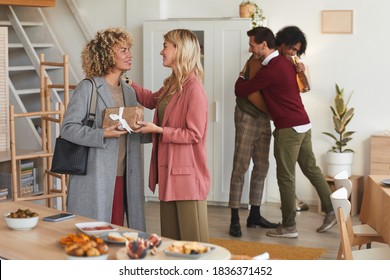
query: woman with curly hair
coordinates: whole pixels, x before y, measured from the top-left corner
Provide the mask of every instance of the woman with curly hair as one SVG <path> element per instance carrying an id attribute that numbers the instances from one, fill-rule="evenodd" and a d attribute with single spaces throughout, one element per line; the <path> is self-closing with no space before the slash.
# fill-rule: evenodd
<path id="1" fill-rule="evenodd" d="M 186 240 L 208 242 L 207 196 L 210 188 L 210 177 L 207 165 L 206 150 L 206 139 L 208 124 L 208 103 L 204 88 L 202 84 L 203 68 L 200 61 L 200 47 L 197 38 L 193 32 L 185 29 L 177 29 L 168 32 L 164 37 L 163 49 L 160 53 L 163 58 L 163 65 L 172 69 L 171 75 L 165 80 L 161 89 L 154 93 L 133 82 L 132 85 L 136 92 L 138 101 L 147 108 L 155 110 L 153 122 L 137 122 L 142 126 L 136 131 L 142 133 L 153 133 L 152 138 L 153 147 L 150 167 L 149 188 L 154 192 L 157 183 L 159 191 L 161 228 L 161 236 L 179 240 Z"/>
<path id="2" fill-rule="evenodd" d="M 142 184 L 141 153 L 141 135 L 118 129 L 120 123 L 103 129 L 102 126 L 104 109 L 112 107 L 134 106 L 138 105 L 134 90 L 121 78 L 122 74 L 131 69 L 132 63 L 132 36 L 124 30 L 119 28 L 109 28 L 97 33 L 92 41 L 87 43 L 81 54 L 82 66 L 85 75 L 89 80 L 82 80 L 77 86 L 71 98 L 65 114 L 62 129 L 62 137 L 77 144 L 90 147 L 88 157 L 87 176 L 71 175 L 69 181 L 67 203 L 68 211 L 84 216 L 120 225 L 124 225 L 124 213 L 126 213 L 127 226 L 136 230 L 145 231 L 144 204 L 144 193 Z M 92 127 L 83 124 L 83 120 L 86 118 L 91 98 L 92 85 L 91 80 L 95 83 L 97 91 L 96 117 Z"/>

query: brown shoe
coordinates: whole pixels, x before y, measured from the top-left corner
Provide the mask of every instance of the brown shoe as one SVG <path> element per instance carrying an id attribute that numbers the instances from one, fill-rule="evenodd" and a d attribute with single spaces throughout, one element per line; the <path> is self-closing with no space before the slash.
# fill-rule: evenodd
<path id="1" fill-rule="evenodd" d="M 317 232 L 321 233 L 326 231 L 330 229 L 332 227 L 337 223 L 337 219 L 336 218 L 335 213 L 336 212 L 332 211 L 328 213 L 327 213 L 324 218 L 323 223 L 318 229 L 317 227 Z"/>
<path id="2" fill-rule="evenodd" d="M 296 238 L 298 237 L 298 233 L 295 225 L 293 226 L 287 227 L 283 227 L 282 224 L 279 224 L 277 228 L 273 230 L 268 231 L 266 234 L 266 235 L 271 237 L 288 238 Z"/>

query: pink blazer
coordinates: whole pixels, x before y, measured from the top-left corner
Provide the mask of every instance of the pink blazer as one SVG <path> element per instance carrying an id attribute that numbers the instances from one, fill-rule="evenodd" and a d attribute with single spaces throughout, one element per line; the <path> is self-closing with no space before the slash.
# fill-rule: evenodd
<path id="1" fill-rule="evenodd" d="M 159 200 L 164 201 L 193 200 L 206 200 L 210 187 L 210 174 L 207 166 L 206 147 L 206 138 L 208 126 L 208 105 L 207 98 L 202 83 L 192 73 L 183 86 L 183 94 L 174 94 L 166 109 L 162 122 L 163 134 L 158 135 L 154 134 L 152 138 L 153 143 L 149 177 L 149 187 L 154 194 L 157 183 L 159 187 Z M 147 108 L 152 109 L 156 109 L 157 103 L 156 97 L 161 93 L 162 87 L 158 92 L 154 93 L 133 82 L 133 86 L 136 92 L 137 98 L 140 103 Z M 154 123 L 157 123 L 157 109 L 154 114 Z"/>

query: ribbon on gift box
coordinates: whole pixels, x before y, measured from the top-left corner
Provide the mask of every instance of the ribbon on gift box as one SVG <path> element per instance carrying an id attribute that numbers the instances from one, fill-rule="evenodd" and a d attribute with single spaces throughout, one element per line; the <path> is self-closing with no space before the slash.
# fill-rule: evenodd
<path id="1" fill-rule="evenodd" d="M 124 107 L 119 107 L 119 114 L 115 114 L 111 113 L 109 116 L 112 120 L 121 122 L 120 123 L 120 126 L 118 128 L 121 130 L 125 129 L 126 130 L 130 133 L 133 132 L 133 131 L 128 124 L 126 120 L 122 118 L 124 110 Z"/>
<path id="2" fill-rule="evenodd" d="M 133 132 L 140 127 L 137 122 L 143 120 L 143 107 L 139 105 L 135 106 L 130 106 L 120 107 L 106 108 L 103 113 L 103 118 L 102 129 L 116 124 L 120 119 L 124 119 L 127 123 L 130 128 Z M 120 124 L 123 130 L 123 125 L 124 121 L 123 120 Z M 113 118 L 110 117 L 111 113 Z"/>

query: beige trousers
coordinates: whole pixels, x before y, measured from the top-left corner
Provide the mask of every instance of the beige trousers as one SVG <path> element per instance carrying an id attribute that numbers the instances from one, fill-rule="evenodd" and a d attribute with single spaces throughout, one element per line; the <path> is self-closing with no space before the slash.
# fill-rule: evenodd
<path id="1" fill-rule="evenodd" d="M 161 236 L 177 240 L 205 242 L 209 242 L 207 206 L 207 201 L 200 201 L 193 200 L 189 201 L 160 201 Z"/>

